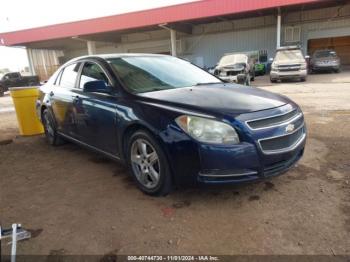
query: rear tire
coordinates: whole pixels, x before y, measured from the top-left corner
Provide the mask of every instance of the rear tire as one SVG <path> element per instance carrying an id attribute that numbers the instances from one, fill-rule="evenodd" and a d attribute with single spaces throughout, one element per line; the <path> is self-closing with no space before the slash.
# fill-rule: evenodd
<path id="1" fill-rule="evenodd" d="M 132 134 L 129 139 L 127 149 L 127 164 L 134 180 L 140 190 L 146 194 L 154 196 L 164 196 L 170 193 L 172 188 L 172 178 L 169 164 L 164 152 L 159 144 L 149 132 L 140 130 Z"/>
<path id="2" fill-rule="evenodd" d="M 60 145 L 64 143 L 64 140 L 58 135 L 55 124 L 54 119 L 52 115 L 48 109 L 45 109 L 42 114 L 42 122 L 44 127 L 45 135 L 47 140 L 50 145 L 56 146 Z"/>
<path id="3" fill-rule="evenodd" d="M 270 82 L 273 83 L 277 83 L 277 80 L 275 79 L 270 78 Z"/>

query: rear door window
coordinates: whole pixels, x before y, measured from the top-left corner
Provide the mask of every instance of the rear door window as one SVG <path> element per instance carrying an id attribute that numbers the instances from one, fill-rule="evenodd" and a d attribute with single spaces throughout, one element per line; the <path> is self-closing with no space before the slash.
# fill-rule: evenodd
<path id="1" fill-rule="evenodd" d="M 75 63 L 77 64 L 72 64 L 64 68 L 62 75 L 61 73 L 60 86 L 67 88 L 75 88 L 77 76 L 78 74 L 80 63 Z"/>

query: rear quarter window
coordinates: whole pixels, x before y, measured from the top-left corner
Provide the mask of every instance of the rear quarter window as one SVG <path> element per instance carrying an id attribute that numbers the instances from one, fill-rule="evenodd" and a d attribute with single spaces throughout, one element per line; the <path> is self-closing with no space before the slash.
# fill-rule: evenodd
<path id="1" fill-rule="evenodd" d="M 73 64 L 69 65 L 62 70 L 64 71 L 60 74 L 62 75 L 57 77 L 59 78 L 60 76 L 60 84 L 58 84 L 62 87 L 69 88 L 75 88 L 78 72 L 80 65 L 80 63 L 75 63 L 77 64 Z"/>

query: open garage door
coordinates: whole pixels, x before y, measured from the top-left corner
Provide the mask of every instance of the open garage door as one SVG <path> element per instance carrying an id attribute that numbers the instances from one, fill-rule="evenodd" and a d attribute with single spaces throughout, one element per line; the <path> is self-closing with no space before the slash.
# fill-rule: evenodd
<path id="1" fill-rule="evenodd" d="M 332 49 L 336 51 L 341 60 L 341 64 L 344 65 L 350 65 L 350 36 L 346 36 L 342 37 L 332 37 L 328 38 L 310 39 L 308 42 L 308 53 L 311 54 L 316 50 L 319 49 Z"/>

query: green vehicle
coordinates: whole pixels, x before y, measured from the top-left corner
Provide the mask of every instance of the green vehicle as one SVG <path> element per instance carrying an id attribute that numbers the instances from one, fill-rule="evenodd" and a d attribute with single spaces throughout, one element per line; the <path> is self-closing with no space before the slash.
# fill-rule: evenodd
<path id="1" fill-rule="evenodd" d="M 249 57 L 255 61 L 254 66 L 254 70 L 255 76 L 258 76 L 265 75 L 267 70 L 266 69 L 268 60 L 267 62 L 268 53 L 267 50 L 255 50 L 257 51 L 252 51 L 246 52 L 249 56 Z"/>
<path id="2" fill-rule="evenodd" d="M 256 77 L 257 76 L 265 75 L 266 73 L 266 65 L 263 63 L 256 63 L 254 69 Z"/>

